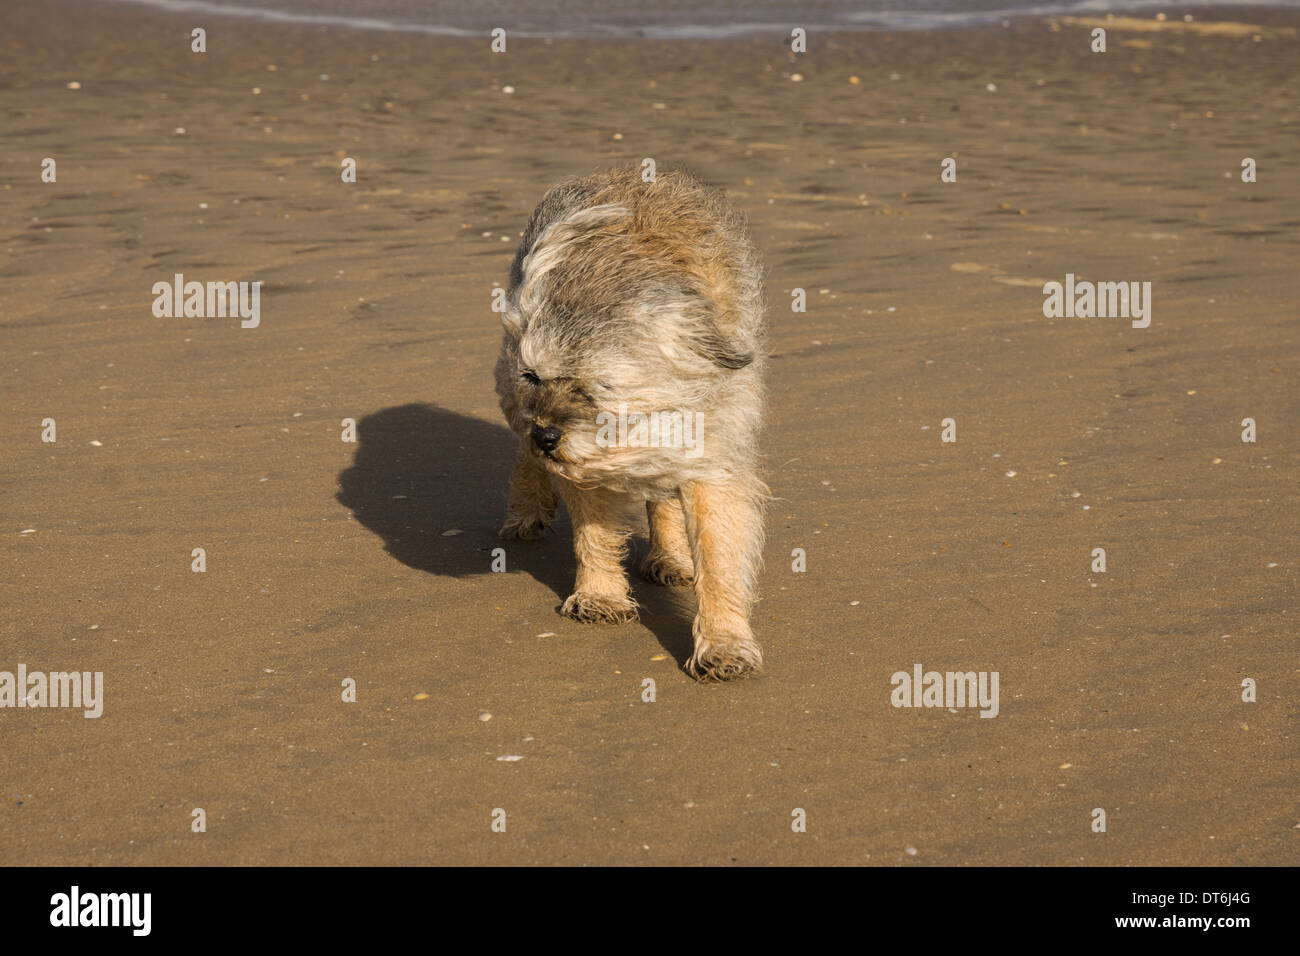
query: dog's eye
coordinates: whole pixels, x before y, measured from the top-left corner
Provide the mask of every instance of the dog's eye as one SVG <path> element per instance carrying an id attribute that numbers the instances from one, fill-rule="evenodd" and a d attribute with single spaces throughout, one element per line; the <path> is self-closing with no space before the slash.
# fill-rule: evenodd
<path id="1" fill-rule="evenodd" d="M 586 402 L 593 405 L 595 404 L 594 400 L 590 394 L 585 390 L 578 388 L 575 390 L 578 396 L 579 396 Z"/>
<path id="2" fill-rule="evenodd" d="M 532 385 L 540 385 L 542 380 L 531 370 L 526 369 L 521 371 L 521 378 Z"/>

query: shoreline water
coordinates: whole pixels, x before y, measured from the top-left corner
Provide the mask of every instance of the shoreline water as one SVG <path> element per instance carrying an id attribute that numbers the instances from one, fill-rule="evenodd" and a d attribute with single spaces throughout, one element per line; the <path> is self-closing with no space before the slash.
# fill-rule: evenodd
<path id="1" fill-rule="evenodd" d="M 673 22 L 699 13 L 643 10 L 644 20 L 615 17 L 599 10 L 559 10 L 549 19 L 527 5 L 518 11 L 468 15 L 460 9 L 427 14 L 462 21 L 431 23 L 396 11 L 386 17 L 328 12 L 324 10 L 257 8 L 208 0 L 99 0 L 111 4 L 143 7 L 164 13 L 237 18 L 254 22 L 452 37 L 480 37 L 499 26 L 518 38 L 710 40 L 736 39 L 775 33 L 784 37 L 794 25 L 815 32 L 885 32 L 964 29 L 1000 25 L 1016 20 L 1073 17 L 1153 17 L 1162 12 L 1170 20 L 1235 18 L 1255 12 L 1300 10 L 1300 0 L 1226 2 L 1222 0 L 1123 0 L 1117 4 L 1095 0 L 1063 0 L 1004 6 L 998 4 L 967 10 L 929 9 L 860 10 L 844 9 L 824 13 L 797 9 L 765 9 L 755 14 L 724 10 L 709 11 L 708 22 Z M 586 21 L 578 25 L 579 13 Z M 657 14 L 665 22 L 654 22 Z"/>

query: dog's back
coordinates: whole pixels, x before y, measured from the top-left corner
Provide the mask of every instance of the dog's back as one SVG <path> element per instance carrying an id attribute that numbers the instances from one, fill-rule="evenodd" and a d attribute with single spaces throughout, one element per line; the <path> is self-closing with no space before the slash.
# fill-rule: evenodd
<path id="1" fill-rule="evenodd" d="M 648 296 L 692 304 L 713 327 L 699 330 L 708 347 L 718 364 L 734 369 L 750 363 L 762 347 L 764 336 L 760 261 L 743 220 L 719 192 L 680 168 L 660 171 L 652 182 L 644 182 L 637 167 L 608 170 L 562 183 L 547 193 L 530 218 L 510 272 L 508 300 L 515 308 L 537 307 L 544 284 L 546 305 L 568 316 L 580 314 L 591 317 L 593 326 L 631 317 L 627 305 Z"/>

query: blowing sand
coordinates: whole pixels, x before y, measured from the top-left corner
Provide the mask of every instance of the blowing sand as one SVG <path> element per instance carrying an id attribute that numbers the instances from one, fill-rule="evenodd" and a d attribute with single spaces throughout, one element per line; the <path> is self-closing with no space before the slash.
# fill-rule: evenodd
<path id="1" fill-rule="evenodd" d="M 1089 52 L 1089 25 L 1025 20 L 987 31 L 817 36 L 795 57 L 782 36 L 713 42 L 516 40 L 495 56 L 485 40 L 411 37 L 23 0 L 6 8 L 0 131 L 0 386 L 3 390 L 0 669 L 102 671 L 105 712 L 0 709 L 0 860 L 36 864 L 464 863 L 763 864 L 1285 864 L 1297 860 L 1297 446 L 1297 18 L 1250 11 L 1253 30 L 1112 30 L 1107 54 Z M 506 574 L 489 572 L 513 446 L 490 385 L 500 326 L 490 307 L 532 205 L 559 178 L 646 157 L 685 163 L 729 192 L 767 260 L 773 354 L 766 471 L 775 496 L 755 627 L 768 659 L 764 677 L 730 686 L 697 686 L 679 668 L 690 651 L 691 600 L 636 582 L 643 620 L 622 628 L 578 625 L 555 614 L 574 573 L 567 523 L 542 543 L 508 545 Z M 891 674 L 924 669 L 999 672 L 1000 715 L 891 707 Z M 189 281 L 263 281 L 258 328 L 227 318 L 155 318 L 151 287 L 180 273 Z M 1152 282 L 1152 320 L 1043 317 L 1044 282 L 1085 279 Z M 189 52 L 194 25 L 208 29 L 208 53 Z M 945 157 L 957 160 L 957 183 L 939 182 Z M 1257 161 L 1258 182 L 1241 182 L 1242 158 Z M 807 313 L 790 311 L 793 288 L 807 290 Z M 358 444 L 339 440 L 346 418 L 358 422 Z M 40 181 L 43 158 L 57 160 L 57 182 Z M 1258 681 L 1258 702 L 1241 701 L 1243 679 Z M 57 443 L 41 442 L 42 420 L 56 420 Z"/>

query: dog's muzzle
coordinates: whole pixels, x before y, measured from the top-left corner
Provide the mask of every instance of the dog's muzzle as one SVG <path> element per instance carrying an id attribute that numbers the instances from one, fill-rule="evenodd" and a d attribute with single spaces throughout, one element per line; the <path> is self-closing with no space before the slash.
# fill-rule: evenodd
<path id="1" fill-rule="evenodd" d="M 549 454 L 559 445 L 562 439 L 562 431 L 554 426 L 548 426 L 544 428 L 537 424 L 531 426 L 530 436 L 535 445 L 544 452 Z"/>

